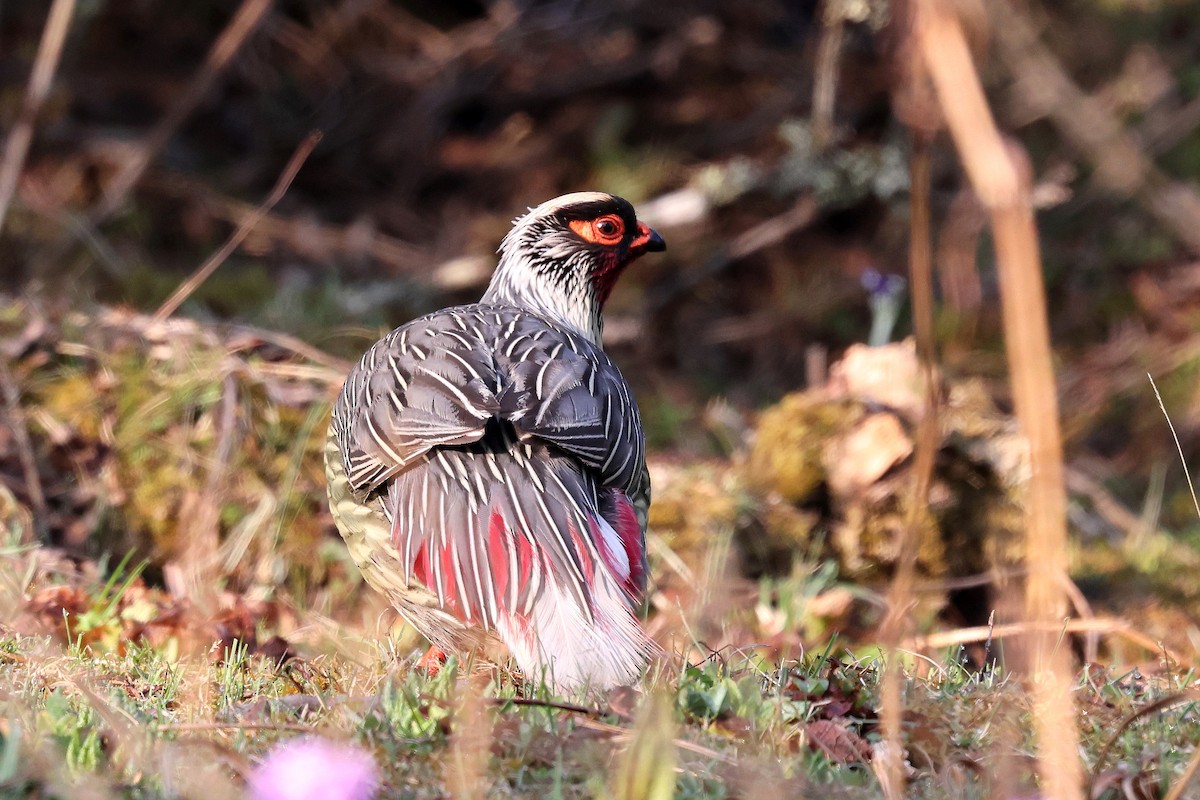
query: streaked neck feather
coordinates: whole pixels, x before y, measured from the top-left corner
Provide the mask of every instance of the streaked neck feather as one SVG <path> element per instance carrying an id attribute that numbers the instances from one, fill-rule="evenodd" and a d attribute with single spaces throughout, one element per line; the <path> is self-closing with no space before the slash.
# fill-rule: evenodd
<path id="1" fill-rule="evenodd" d="M 480 302 L 525 308 L 591 340 L 595 345 L 600 345 L 603 326 L 600 305 L 588 275 L 588 268 L 568 265 L 555 274 L 540 270 L 527 259 L 517 256 L 515 252 L 503 249 L 497 269 Z"/>

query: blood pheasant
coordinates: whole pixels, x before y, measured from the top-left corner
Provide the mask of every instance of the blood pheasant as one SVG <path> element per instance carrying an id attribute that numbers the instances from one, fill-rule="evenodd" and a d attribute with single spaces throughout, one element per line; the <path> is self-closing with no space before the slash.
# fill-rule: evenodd
<path id="1" fill-rule="evenodd" d="M 333 412 L 325 456 L 331 510 L 352 556 L 370 584 L 387 595 L 403 616 L 438 647 L 457 651 L 499 637 L 527 676 L 544 679 L 557 689 L 604 688 L 635 680 L 652 648 L 633 613 L 646 583 L 645 531 L 650 492 L 640 415 L 625 379 L 601 348 L 601 310 L 624 267 L 644 253 L 666 249 L 662 237 L 638 219 L 628 201 L 603 193 L 576 193 L 548 201 L 517 220 L 500 246 L 498 267 L 480 303 L 440 310 L 401 326 L 374 344 L 350 372 Z"/>

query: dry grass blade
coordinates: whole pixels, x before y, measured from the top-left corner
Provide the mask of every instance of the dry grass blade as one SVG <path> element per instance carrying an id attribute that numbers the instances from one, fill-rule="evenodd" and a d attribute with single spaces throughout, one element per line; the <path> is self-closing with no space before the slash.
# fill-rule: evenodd
<path id="1" fill-rule="evenodd" d="M 261 218 L 267 214 L 282 198 L 300 169 L 323 136 L 319 131 L 313 131 L 303 140 L 290 159 L 268 197 L 255 213 L 245 218 L 221 248 L 203 264 L 162 304 L 153 317 L 153 322 L 160 322 L 171 316 L 186 299 L 229 257 L 249 234 Z"/>
<path id="2" fill-rule="evenodd" d="M 1183 465 L 1189 489 L 1198 518 L 1200 518 L 1200 505 L 1194 485 L 1187 467 L 1186 459 L 1179 439 L 1156 384 L 1152 376 L 1147 372 L 1147 377 L 1150 382 L 1160 408 L 1166 420 L 1171 433 L 1182 465 Z"/>
<path id="3" fill-rule="evenodd" d="M 1167 422 L 1183 468 L 1190 493 L 1198 518 L 1200 518 L 1200 505 L 1181 444 L 1162 397 L 1152 375 L 1147 374 L 1158 404 Z M 1173 786 L 1165 800 L 1179 800 L 1197 772 L 1200 768 L 1200 747 L 1197 747 L 1178 782 Z M 1097 762 L 1097 771 L 1115 742 L 1117 736 L 1135 717 L 1131 717 L 1109 741 Z M 1152 711 L 1162 707 L 1163 702 L 1175 699 L 1182 700 L 1177 694 L 1149 707 Z M 1182 693 L 1189 699 L 1200 699 L 1200 692 L 1194 691 Z"/>
<path id="4" fill-rule="evenodd" d="M 488 718 L 482 685 L 469 682 L 461 686 L 457 705 L 453 717 L 453 723 L 448 754 L 445 760 L 445 782 L 451 796 L 466 800 L 485 796 L 487 766 L 491 743 L 492 727 Z"/>
<path id="5" fill-rule="evenodd" d="M 189 585 L 181 587 L 189 596 L 202 602 L 220 577 L 217 571 L 220 553 L 220 506 L 226 496 L 226 487 L 231 473 L 229 466 L 237 434 L 238 387 L 232 373 L 227 373 L 222 380 L 220 412 L 215 419 L 218 439 L 202 492 L 195 496 L 195 504 L 185 524 L 187 544 L 180 558 L 183 578 Z"/>
<path id="6" fill-rule="evenodd" d="M 109 185 L 94 215 L 94 220 L 102 220 L 118 209 L 149 166 L 163 149 L 176 131 L 203 99 L 218 77 L 226 68 L 249 36 L 259 25 L 272 5 L 272 0 L 244 0 L 237 12 L 210 49 L 203 67 L 193 77 L 187 88 L 145 138 L 134 157 L 127 162 Z"/>
<path id="7" fill-rule="evenodd" d="M 108 699 L 93 685 L 78 680 L 74 685 L 75 690 L 86 699 L 95 713 L 103 723 L 106 736 L 114 742 L 116 757 L 130 769 L 143 773 L 169 775 L 166 780 L 183 796 L 233 800 L 242 794 L 240 789 L 222 768 L 212 763 L 197 764 L 168 756 L 167 750 L 181 745 L 177 743 L 166 743 L 153 737 L 149 727 L 141 723 L 127 711 Z"/>
<path id="8" fill-rule="evenodd" d="M 614 778 L 612 795 L 617 800 L 669 800 L 674 795 L 676 754 L 673 742 L 674 725 L 670 706 L 665 697 L 655 693 L 646 698 L 638 715 L 632 739 L 619 761 Z"/>
<path id="9" fill-rule="evenodd" d="M 1191 666 L 1190 660 L 1136 629 L 1123 620 L 1105 617 L 1095 617 L 1090 619 L 1072 620 L 1064 622 L 1022 622 L 961 628 L 914 637 L 905 642 L 905 646 L 917 650 L 938 649 L 994 639 L 1000 639 L 1037 632 L 1052 634 L 1077 633 L 1092 633 L 1118 636 L 1151 652 L 1160 654 L 1176 664 Z"/>
<path id="10" fill-rule="evenodd" d="M 51 6 L 46 25 L 40 42 L 19 116 L 7 138 L 0 167 L 0 230 L 3 230 L 5 219 L 15 193 L 32 138 L 35 121 L 50 88 L 52 79 L 57 67 L 75 7 L 75 0 L 55 0 Z"/>

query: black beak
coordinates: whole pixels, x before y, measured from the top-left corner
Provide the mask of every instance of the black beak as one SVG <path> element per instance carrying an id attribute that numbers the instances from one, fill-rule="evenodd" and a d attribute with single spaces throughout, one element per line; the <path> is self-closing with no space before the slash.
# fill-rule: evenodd
<path id="1" fill-rule="evenodd" d="M 665 240 L 656 231 L 645 224 L 646 223 L 638 222 L 638 234 L 632 241 L 630 247 L 636 252 L 660 252 L 665 251 L 666 247 Z"/>

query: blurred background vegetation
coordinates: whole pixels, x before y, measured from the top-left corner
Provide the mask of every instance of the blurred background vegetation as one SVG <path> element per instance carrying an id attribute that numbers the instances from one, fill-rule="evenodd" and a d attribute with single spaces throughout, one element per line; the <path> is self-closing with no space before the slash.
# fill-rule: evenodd
<path id="1" fill-rule="evenodd" d="M 906 338 L 910 152 L 925 120 L 904 44 L 907 5 L 883 0 L 534 2 L 89 0 L 80 3 L 0 240 L 0 340 L 6 398 L 0 436 L 0 506 L 12 536 L 68 558 L 147 558 L 146 580 L 183 593 L 182 563 L 222 578 L 221 588 L 254 598 L 298 597 L 305 608 L 340 617 L 367 604 L 325 511 L 320 456 L 328 405 L 350 360 L 383 331 L 434 308 L 477 298 L 512 216 L 563 191 L 598 188 L 628 197 L 669 242 L 668 253 L 637 262 L 610 302 L 605 343 L 636 389 L 653 449 L 656 502 L 652 542 L 664 615 L 697 574 L 733 552 L 747 619 L 721 636 L 774 641 L 874 626 L 879 604 L 869 588 L 891 573 L 920 394 L 889 393 L 917 380 L 911 350 L 897 344 L 873 361 L 853 346 Z M 1140 616 L 1140 626 L 1193 656 L 1200 645 L 1200 529 L 1171 438 L 1145 374 L 1153 373 L 1189 460 L 1200 444 L 1200 60 L 1200 3 L 1177 0 L 1072 0 L 1056 3 L 959 1 L 998 123 L 1030 154 L 1056 353 L 1080 587 L 1098 609 Z M 934 498 L 923 519 L 920 570 L 936 584 L 929 617 L 979 623 L 991 606 L 971 577 L 1012 564 L 1000 534 L 1019 531 L 1020 453 L 1015 453 L 995 274 L 985 220 L 945 133 L 932 138 L 936 322 L 945 404 Z M 0 126 L 13 129 L 46 17 L 47 3 L 0 5 Z M 314 128 L 324 135 L 280 201 L 169 321 L 148 316 L 264 201 L 299 142 Z M 27 611 L 54 621 L 72 598 L 44 596 Z M 836 466 L 882 452 L 881 462 L 847 475 Z"/>

